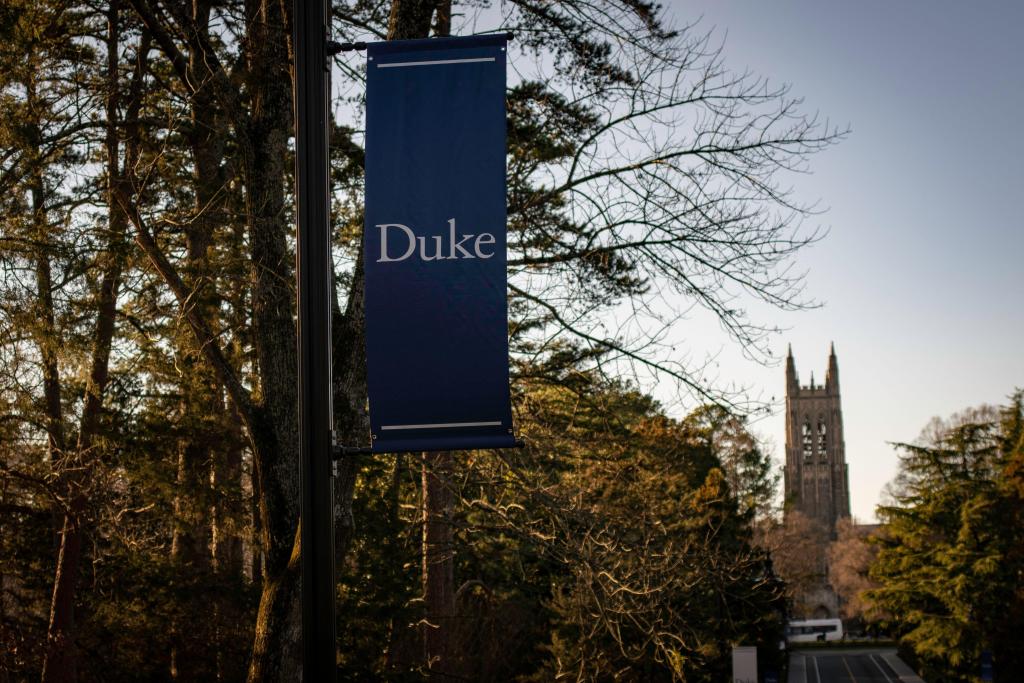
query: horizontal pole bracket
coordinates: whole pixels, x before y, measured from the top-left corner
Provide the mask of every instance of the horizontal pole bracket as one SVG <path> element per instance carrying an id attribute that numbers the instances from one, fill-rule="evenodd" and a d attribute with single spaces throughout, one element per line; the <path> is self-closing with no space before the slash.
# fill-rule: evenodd
<path id="1" fill-rule="evenodd" d="M 365 50 L 368 45 L 364 42 L 347 42 L 341 43 L 328 40 L 325 44 L 325 53 L 330 56 L 331 56 L 344 52 L 361 50 Z"/>

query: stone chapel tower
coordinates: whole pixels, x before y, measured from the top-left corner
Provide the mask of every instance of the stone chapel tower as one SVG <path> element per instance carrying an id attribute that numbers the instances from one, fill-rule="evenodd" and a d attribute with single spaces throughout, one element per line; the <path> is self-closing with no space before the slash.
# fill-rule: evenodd
<path id="1" fill-rule="evenodd" d="M 799 383 L 791 348 L 788 354 L 786 364 L 786 448 L 785 491 L 786 501 L 790 508 L 819 521 L 834 538 L 836 523 L 839 519 L 850 516 L 848 472 L 845 456 L 837 359 L 832 345 L 824 385 L 815 385 L 812 372 L 809 384 L 803 387 Z"/>

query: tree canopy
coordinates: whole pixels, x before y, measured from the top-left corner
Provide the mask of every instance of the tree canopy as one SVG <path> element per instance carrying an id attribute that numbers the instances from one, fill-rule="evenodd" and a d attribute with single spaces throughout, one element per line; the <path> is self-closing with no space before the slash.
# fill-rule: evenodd
<path id="1" fill-rule="evenodd" d="M 1021 462 L 1024 457 L 1024 395 L 1018 391 L 1003 410 L 976 410 L 927 430 L 923 444 L 900 444 L 900 471 L 892 495 L 892 502 L 878 509 L 885 527 L 877 542 L 881 545 L 870 575 L 880 586 L 868 592 L 868 598 L 891 615 L 896 631 L 921 662 L 926 680 L 945 681 L 980 680 L 980 661 L 983 650 L 993 653 L 998 672 L 1013 672 L 1023 664 L 1019 647 L 1024 601 L 1021 578 L 1024 573 L 1024 505 Z"/>

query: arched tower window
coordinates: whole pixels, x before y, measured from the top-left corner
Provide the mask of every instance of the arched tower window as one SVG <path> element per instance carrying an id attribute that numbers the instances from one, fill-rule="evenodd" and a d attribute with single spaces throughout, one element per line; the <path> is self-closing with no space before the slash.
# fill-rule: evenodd
<path id="1" fill-rule="evenodd" d="M 819 419 L 817 423 L 818 449 L 823 456 L 826 452 L 827 438 L 826 429 L 826 425 L 824 421 L 823 416 L 819 416 Z"/>
<path id="2" fill-rule="evenodd" d="M 809 421 L 805 421 L 802 427 L 802 445 L 804 458 L 808 460 L 812 458 L 813 441 L 811 425 Z"/>

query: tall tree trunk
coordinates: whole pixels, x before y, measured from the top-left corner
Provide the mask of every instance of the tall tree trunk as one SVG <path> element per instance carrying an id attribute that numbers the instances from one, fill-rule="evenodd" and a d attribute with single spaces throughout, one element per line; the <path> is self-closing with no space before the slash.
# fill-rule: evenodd
<path id="1" fill-rule="evenodd" d="M 422 576 L 425 616 L 423 627 L 423 645 L 424 667 L 433 676 L 445 678 L 452 674 L 452 630 L 454 614 L 454 554 L 452 518 L 453 496 L 451 490 L 454 459 L 450 451 L 424 453 L 422 473 L 423 510 Z"/>
<path id="2" fill-rule="evenodd" d="M 362 248 L 357 256 L 353 281 L 344 315 L 340 311 L 336 290 L 332 298 L 334 308 L 332 321 L 333 401 L 335 430 L 342 445 L 356 445 L 364 443 L 369 433 L 367 409 L 367 392 Z M 335 551 L 335 567 L 341 566 L 347 555 L 356 530 L 352 507 L 355 485 L 358 476 L 359 458 L 347 457 L 339 461 L 334 491 Z"/>
<path id="3" fill-rule="evenodd" d="M 33 239 L 37 244 L 35 261 L 37 297 L 35 314 L 41 325 L 32 327 L 41 359 L 45 415 L 44 424 L 47 434 L 47 453 L 50 464 L 57 471 L 66 448 L 61 398 L 62 386 L 59 374 L 58 350 L 62 345 L 55 322 L 51 258 L 51 227 L 48 212 L 44 174 L 44 162 L 37 152 L 41 150 L 42 136 L 38 119 L 40 106 L 36 90 L 36 74 L 31 74 L 24 84 L 27 108 L 33 120 L 28 127 L 29 144 L 33 149 L 33 158 L 30 163 L 29 180 L 29 192 L 32 210 Z M 53 548 L 58 549 L 64 513 L 55 505 L 52 511 Z"/>
<path id="4" fill-rule="evenodd" d="M 285 0 L 244 0 L 243 64 L 236 69 L 245 77 L 245 100 L 240 99 L 237 79 L 225 70 L 211 46 L 189 29 L 183 29 L 145 0 L 128 0 L 167 56 L 180 85 L 193 97 L 197 84 L 189 75 L 188 58 L 179 50 L 176 35 L 204 53 L 205 86 L 212 89 L 234 129 L 244 191 L 244 209 L 251 276 L 252 336 L 258 385 L 252 394 L 229 362 L 211 323 L 191 304 L 189 287 L 163 251 L 128 193 L 119 197 L 136 227 L 136 240 L 173 293 L 203 353 L 243 420 L 253 454 L 253 491 L 257 493 L 259 541 L 263 559 L 263 582 L 248 675 L 251 681 L 295 680 L 301 668 L 298 545 L 299 497 L 297 387 L 297 341 L 295 336 L 293 274 L 285 193 L 292 115 L 288 51 L 290 21 Z"/>
<path id="5" fill-rule="evenodd" d="M 432 21 L 435 11 L 444 0 L 392 0 L 389 18 L 387 40 L 399 40 L 425 38 L 429 36 Z M 450 8 L 447 15 L 450 22 Z"/>
<path id="6" fill-rule="evenodd" d="M 179 341 L 182 419 L 188 430 L 179 444 L 178 485 L 175 502 L 176 519 L 171 557 L 184 577 L 193 577 L 208 584 L 215 573 L 218 509 L 217 472 L 223 473 L 230 446 L 224 437 L 229 417 L 223 402 L 223 389 L 212 368 L 202 362 L 202 351 L 187 328 Z M 188 55 L 188 69 L 197 88 L 190 101 L 190 124 L 188 135 L 192 158 L 193 216 L 185 227 L 186 253 L 184 280 L 191 291 L 190 302 L 216 333 L 221 327 L 217 294 L 209 254 L 215 231 L 225 221 L 222 165 L 226 133 L 224 119 L 210 83 L 202 50 L 191 48 Z M 173 625 L 171 676 L 183 680 L 212 680 L 218 678 L 220 606 L 224 596 L 190 592 L 187 600 L 207 603 L 215 614 L 205 627 Z M 211 4 L 206 0 L 197 0 L 191 4 L 191 22 L 201 41 L 208 41 Z M 178 657 L 179 650 L 189 653 L 187 657 Z"/>
<path id="7" fill-rule="evenodd" d="M 48 219 L 46 215 L 42 169 L 37 165 L 33 170 L 30 190 L 37 236 L 39 244 L 36 260 L 36 283 L 38 292 L 39 320 L 42 326 L 39 332 L 38 344 L 42 363 L 43 388 L 45 405 L 45 424 L 48 440 L 48 454 L 51 463 L 55 465 L 65 449 L 61 393 L 61 383 L 58 371 L 57 350 L 61 344 L 56 328 L 52 288 L 52 273 L 48 249 L 50 244 Z"/>
<path id="8" fill-rule="evenodd" d="M 297 389 L 297 342 L 295 333 L 292 255 L 287 239 L 292 227 L 285 222 L 285 185 L 288 142 L 292 127 L 292 103 L 287 46 L 287 23 L 280 0 L 247 0 L 246 9 L 249 24 L 246 45 L 253 113 L 241 140 L 253 282 L 252 294 L 254 335 L 262 392 L 263 435 L 269 448 L 255 448 L 256 471 L 261 498 L 261 528 L 266 567 L 249 676 L 250 681 L 293 681 L 301 667 L 301 634 L 298 551 L 299 491 Z"/>
<path id="9" fill-rule="evenodd" d="M 246 445 L 247 437 L 244 431 L 242 415 L 228 401 L 231 417 L 228 421 L 230 447 L 222 467 L 214 474 L 219 485 L 230 486 L 237 491 L 236 504 L 228 509 L 222 505 L 215 511 L 217 540 L 214 547 L 218 566 L 231 575 L 244 577 L 258 585 L 262 579 L 259 567 L 261 553 L 258 546 L 252 542 L 259 538 L 258 521 L 258 492 L 251 471 L 251 453 L 247 453 Z M 226 295 L 229 313 L 228 326 L 235 330 L 243 330 L 248 322 L 247 304 L 248 300 L 248 285 L 244 279 L 236 277 L 229 282 Z M 227 259 L 231 262 L 244 263 L 245 226 L 238 220 L 230 222 L 231 235 L 229 239 Z M 227 352 L 229 364 L 240 372 L 252 363 L 247 356 L 241 336 L 236 333 Z M 250 531 L 246 533 L 225 536 L 217 531 L 229 515 Z M 234 206 L 227 205 L 224 210 L 234 212 Z"/>
<path id="10" fill-rule="evenodd" d="M 126 255 L 127 218 L 115 199 L 119 184 L 125 182 L 119 166 L 118 111 L 120 92 L 117 71 L 119 51 L 119 2 L 113 0 L 108 7 L 108 32 L 107 39 L 108 73 L 106 149 L 107 163 L 107 201 L 109 229 L 106 251 L 98 260 L 102 271 L 91 353 L 92 361 L 86 386 L 75 456 L 75 473 L 61 478 L 69 503 L 64 519 L 55 575 L 42 677 L 44 681 L 77 681 L 77 656 L 75 643 L 74 610 L 77 583 L 81 565 L 87 471 L 96 456 L 92 452 L 99 427 L 103 396 L 108 380 L 109 360 L 115 326 L 116 302 Z M 128 117 L 133 120 L 138 118 L 142 78 L 148 45 L 146 37 L 140 41 L 139 60 L 133 79 L 131 97 L 128 107 Z M 126 168 L 135 163 L 137 139 L 130 136 L 124 162 Z"/>

